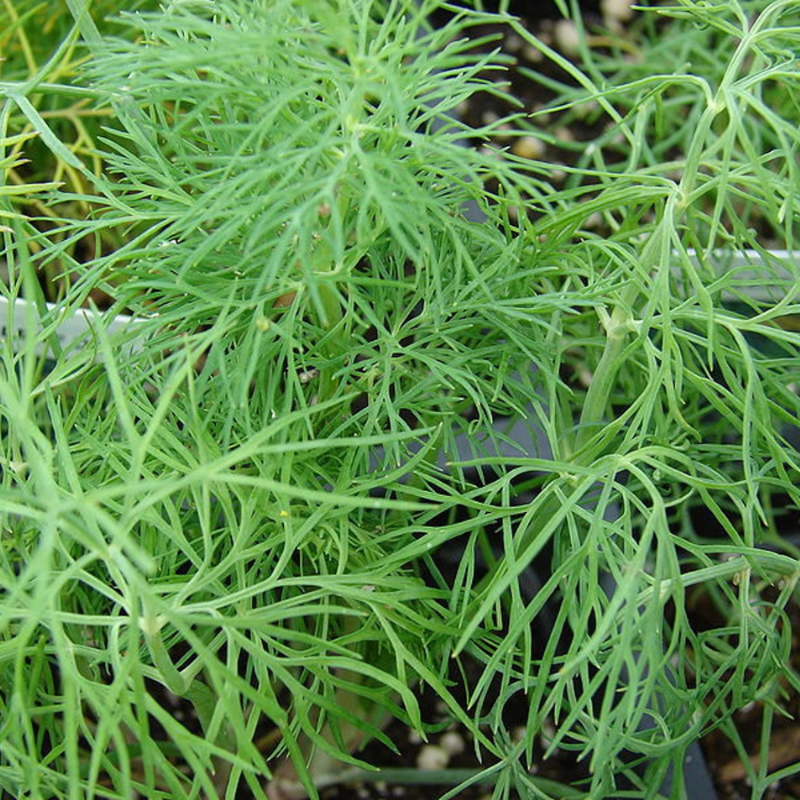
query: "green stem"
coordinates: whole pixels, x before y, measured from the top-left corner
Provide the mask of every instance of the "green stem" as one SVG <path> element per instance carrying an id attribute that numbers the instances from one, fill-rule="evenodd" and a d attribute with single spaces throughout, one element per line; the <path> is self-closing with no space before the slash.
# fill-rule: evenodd
<path id="1" fill-rule="evenodd" d="M 623 352 L 629 340 L 629 333 L 635 324 L 627 303 L 624 301 L 615 308 L 607 325 L 607 337 L 604 349 L 591 381 L 582 410 L 576 440 L 576 461 L 582 460 L 579 453 L 592 438 L 603 421 L 618 371 L 624 360 Z M 638 294 L 638 288 L 631 289 Z"/>
<path id="2" fill-rule="evenodd" d="M 165 686 L 174 694 L 180 696 L 185 696 L 190 685 L 175 666 L 164 644 L 159 630 L 145 630 L 145 640 L 155 667 L 159 672 Z"/>
<path id="3" fill-rule="evenodd" d="M 347 343 L 342 331 L 337 330 L 342 324 L 342 311 L 340 302 L 336 292 L 333 287 L 323 283 L 318 288 L 320 304 L 320 326 L 327 331 L 331 331 L 333 340 L 326 343 L 320 352 L 326 361 L 319 366 L 317 401 L 323 402 L 334 397 L 337 387 L 333 377 L 336 357 L 346 350 Z"/>

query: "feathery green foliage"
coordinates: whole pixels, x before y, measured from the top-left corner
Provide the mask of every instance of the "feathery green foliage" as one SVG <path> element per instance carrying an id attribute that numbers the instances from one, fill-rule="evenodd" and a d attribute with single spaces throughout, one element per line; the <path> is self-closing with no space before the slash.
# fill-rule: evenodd
<path id="1" fill-rule="evenodd" d="M 681 3 L 657 12 L 672 19 L 667 47 L 659 43 L 652 10 L 645 15 L 641 63 L 584 45 L 576 68 L 504 14 L 499 15 L 571 76 L 552 105 L 570 114 L 590 101 L 611 127 L 578 156 L 564 188 L 553 188 L 549 165 L 463 145 L 465 136 L 484 141 L 506 121 L 522 135 L 532 124 L 520 117 L 468 131 L 451 113 L 479 90 L 502 94 L 502 57 L 478 55 L 469 30 L 499 17 L 458 9 L 441 28 L 428 23 L 440 0 L 175 0 L 158 11 L 121 14 L 113 36 L 76 2 L 64 43 L 79 35 L 91 58 L 69 86 L 114 121 L 93 139 L 100 169 L 93 170 L 36 111 L 25 79 L 3 83 L 5 124 L 22 114 L 44 144 L 87 183 L 50 191 L 46 203 L 60 214 L 55 230 L 17 212 L 2 190 L 7 300 L 36 300 L 38 310 L 13 321 L 0 350 L 0 536 L 0 788 L 19 798 L 287 797 L 363 767 L 358 748 L 397 717 L 424 731 L 419 695 L 426 686 L 471 733 L 486 762 L 496 797 L 655 797 L 670 765 L 679 779 L 686 747 L 752 699 L 774 707 L 800 682 L 787 661 L 792 639 L 785 608 L 796 595 L 798 551 L 779 535 L 776 507 L 798 507 L 798 453 L 787 437 L 798 416 L 798 334 L 779 323 L 799 311 L 800 267 L 764 246 L 794 252 L 798 226 L 799 41 L 790 2 Z M 120 333 L 97 323 L 78 344 L 60 346 L 56 328 L 100 289 L 137 320 Z M 553 725 L 550 743 L 586 757 L 592 777 L 571 789 L 537 778 L 531 767 L 542 730 Z M 703 591 L 716 605 L 720 624 L 698 630 L 687 607 Z M 68 277 L 59 307 L 44 306 L 37 275 Z M 511 736 L 504 711 L 522 705 L 529 718 L 522 740 Z M 482 665 L 478 685 L 453 685 L 464 658 Z M 526 576 L 546 553 L 550 569 L 536 593 L 526 591 Z M 514 420 L 548 443 L 539 449 L 514 443 Z M 757 792 L 770 783 L 765 755 L 750 777 Z M 36 89 L 44 98 L 64 88 L 41 70 Z M 114 239 L 83 259 L 76 244 Z M 192 705 L 198 726 L 174 713 L 177 702 Z M 718 252 L 756 251 L 744 267 Z M 440 554 L 458 547 L 459 564 L 448 571 Z M 486 218 L 478 224 L 464 214 L 471 205 Z M 603 236 L 586 223 L 600 213 Z"/>

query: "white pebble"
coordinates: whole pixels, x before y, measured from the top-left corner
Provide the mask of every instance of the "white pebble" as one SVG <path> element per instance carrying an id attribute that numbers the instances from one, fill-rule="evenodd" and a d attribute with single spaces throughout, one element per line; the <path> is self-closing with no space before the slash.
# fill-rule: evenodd
<path id="1" fill-rule="evenodd" d="M 531 45 L 526 45 L 522 51 L 522 55 L 525 61 L 532 63 L 537 63 L 543 61 L 543 54 L 539 49 Z"/>
<path id="2" fill-rule="evenodd" d="M 452 731 L 442 735 L 439 740 L 439 745 L 445 752 L 451 756 L 459 755 L 465 751 L 465 743 L 463 737 L 459 733 Z"/>
<path id="3" fill-rule="evenodd" d="M 496 139 L 501 140 L 507 140 L 512 134 L 515 130 L 513 126 L 507 123 L 505 123 L 493 132 Z"/>
<path id="4" fill-rule="evenodd" d="M 603 18 L 607 22 L 625 22 L 631 20 L 634 14 L 633 0 L 601 0 L 600 7 Z"/>
<path id="5" fill-rule="evenodd" d="M 593 212 L 584 222 L 584 227 L 588 229 L 593 229 L 598 228 L 602 225 L 603 221 L 602 215 L 598 212 Z"/>
<path id="6" fill-rule="evenodd" d="M 432 771 L 444 769 L 449 764 L 450 756 L 441 746 L 435 745 L 426 745 L 420 751 L 417 756 L 416 763 L 419 769 L 428 771 Z"/>
<path id="7" fill-rule="evenodd" d="M 507 52 L 512 53 L 518 52 L 524 48 L 525 44 L 524 40 L 516 34 L 512 33 L 506 36 L 505 43 L 505 48 Z"/>
<path id="8" fill-rule="evenodd" d="M 587 101 L 573 106 L 572 110 L 576 117 L 580 119 L 585 119 L 597 111 L 599 107 L 596 101 Z"/>
<path id="9" fill-rule="evenodd" d="M 554 40 L 559 49 L 566 55 L 575 56 L 580 52 L 580 35 L 576 26 L 570 19 L 561 19 L 555 24 L 554 33 Z"/>
<path id="10" fill-rule="evenodd" d="M 518 139 L 512 147 L 512 152 L 516 155 L 523 158 L 534 159 L 539 158 L 545 153 L 545 146 L 540 139 L 530 136 L 525 136 Z"/>

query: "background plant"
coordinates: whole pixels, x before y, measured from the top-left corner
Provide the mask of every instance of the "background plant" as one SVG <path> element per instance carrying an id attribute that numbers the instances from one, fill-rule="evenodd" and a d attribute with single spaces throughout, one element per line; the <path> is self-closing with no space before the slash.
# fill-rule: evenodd
<path id="1" fill-rule="evenodd" d="M 777 534 L 774 505 L 797 506 L 797 455 L 784 429 L 797 419 L 797 335 L 775 323 L 796 310 L 797 266 L 764 251 L 758 231 L 791 252 L 797 225 L 797 32 L 787 21 L 791 3 L 680 5 L 672 14 L 706 26 L 691 39 L 699 49 L 716 39 L 723 59 L 679 70 L 651 38 L 665 70 L 650 76 L 584 46 L 582 69 L 561 63 L 581 88 L 561 87 L 555 105 L 571 110 L 592 100 L 615 128 L 591 146 L 558 192 L 548 182 L 548 165 L 462 148 L 463 128 L 446 113 L 475 91 L 502 92 L 493 58 L 476 55 L 463 34 L 492 16 L 464 9 L 440 30 L 426 24 L 438 2 L 241 2 L 168 4 L 161 12 L 124 16 L 125 37 L 104 37 L 77 8 L 77 24 L 93 55 L 80 79 L 119 121 L 101 139 L 103 172 L 93 178 L 92 214 L 44 236 L 15 218 L 4 233 L 9 297 L 35 294 L 35 276 L 54 266 L 71 277 L 63 309 L 75 309 L 100 287 L 141 321 L 121 335 L 102 331 L 46 364 L 36 345 L 51 341 L 58 314 L 23 320 L 28 343 L 5 341 L 0 389 L 3 436 L 0 688 L 0 786 L 16 797 L 158 797 L 264 795 L 268 764 L 310 792 L 368 736 L 381 737 L 386 714 L 424 727 L 417 692 L 431 686 L 488 757 L 497 795 L 547 796 L 551 789 L 528 771 L 538 737 L 547 721 L 556 723 L 551 745 L 584 753 L 593 767 L 588 796 L 653 796 L 670 764 L 680 772 L 685 747 L 749 700 L 765 699 L 769 715 L 798 680 L 788 665 L 791 633 L 784 616 L 798 578 L 796 552 Z M 517 452 L 498 420 L 520 418 L 546 438 L 549 452 Z M 721 614 L 717 628 L 695 630 L 686 600 L 697 585 L 712 594 Z M 482 676 L 462 704 L 450 664 L 466 655 L 482 664 Z M 122 230 L 119 247 L 83 262 L 73 254 L 76 242 Z M 762 249 L 747 275 L 713 255 L 719 247 Z M 533 598 L 523 588 L 526 569 L 546 550 L 552 573 Z M 511 740 L 503 710 L 524 702 L 530 719 L 523 740 Z M 177 695 L 195 708 L 200 726 L 178 720 L 168 702 Z M 458 569 L 446 571 L 436 552 L 463 542 Z M 696 528 L 698 506 L 717 520 L 717 536 Z M 757 790 L 772 781 L 764 758 L 751 775 Z M 665 122 L 677 107 L 683 124 L 664 142 Z M 477 225 L 461 213 L 471 201 L 487 218 Z M 595 212 L 604 216 L 603 237 L 585 225 Z M 546 641 L 537 622 L 547 612 L 555 617 Z M 561 58 L 516 25 L 517 32 L 552 58 Z M 766 299 L 752 298 L 753 283 L 772 288 Z M 62 189 L 51 206 L 78 199 Z"/>
<path id="2" fill-rule="evenodd" d="M 89 54 L 64 4 L 47 0 L 7 0 L 0 8 L 0 51 L 3 57 L 0 72 L 4 98 L 2 124 L 4 132 L 13 132 L 4 145 L 8 158 L 4 171 L 4 185 L 16 202 L 5 212 L 37 218 L 36 226 L 57 235 L 55 220 L 64 216 L 82 218 L 89 213 L 90 204 L 86 197 L 94 191 L 93 181 L 102 171 L 102 158 L 95 145 L 101 123 L 111 123 L 111 109 L 97 107 L 95 93 L 80 83 L 76 76 Z M 98 247 L 111 251 L 119 242 L 113 230 L 104 231 L 103 242 L 89 238 L 77 242 L 71 253 L 80 260 L 92 256 Z M 92 6 L 98 32 L 119 32 L 110 18 L 122 5 L 114 0 L 101 0 Z M 41 276 L 43 289 L 52 299 L 66 290 L 59 269 L 54 267 Z M 55 184 L 70 193 L 59 196 L 59 202 L 42 199 L 40 192 Z M 148 6 L 145 0 L 124 4 L 128 11 Z"/>

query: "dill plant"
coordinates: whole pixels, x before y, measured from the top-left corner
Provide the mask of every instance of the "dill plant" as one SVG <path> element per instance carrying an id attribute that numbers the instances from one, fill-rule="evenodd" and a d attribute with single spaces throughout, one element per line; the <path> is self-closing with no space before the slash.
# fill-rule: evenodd
<path id="1" fill-rule="evenodd" d="M 662 48 L 653 27 L 641 45 L 646 72 L 611 51 L 593 52 L 582 29 L 581 66 L 572 65 L 509 18 L 461 8 L 439 29 L 427 21 L 440 2 L 197 0 L 121 17 L 125 37 L 103 35 L 87 9 L 71 2 L 76 28 L 92 53 L 80 84 L 114 113 L 101 141 L 102 174 L 77 165 L 93 188 L 89 217 L 61 220 L 56 234 L 44 234 L 18 215 L 3 229 L 9 298 L 36 301 L 0 350 L 2 449 L 0 594 L 0 788 L 15 797 L 283 797 L 310 793 L 364 765 L 357 750 L 395 718 L 426 731 L 418 694 L 427 686 L 468 730 L 488 767 L 465 781 L 492 780 L 496 796 L 655 797 L 669 768 L 678 787 L 686 748 L 712 726 L 737 736 L 731 714 L 750 700 L 764 700 L 765 732 L 786 691 L 797 691 L 786 608 L 796 593 L 799 553 L 779 534 L 775 506 L 796 507 L 798 459 L 786 429 L 797 421 L 797 334 L 779 323 L 797 312 L 797 41 L 789 1 L 660 7 L 692 53 Z M 464 137 L 486 141 L 501 123 L 529 133 L 521 116 L 469 131 L 450 112 L 480 90 L 504 95 L 502 57 L 477 55 L 469 29 L 503 19 L 572 78 L 552 105 L 568 114 L 590 101 L 614 127 L 579 154 L 564 188 L 552 187 L 548 166 L 492 150 L 463 148 Z M 120 333 L 95 324 L 85 340 L 61 347 L 57 326 L 100 288 L 138 321 Z M 544 726 L 553 724 L 550 744 L 587 759 L 591 777 L 575 787 L 554 786 L 531 770 Z M 42 304 L 36 276 L 49 270 L 69 277 L 69 292 L 56 310 Z M 710 594 L 720 616 L 717 627 L 696 629 L 687 606 L 699 590 Z M 74 243 L 124 230 L 117 248 L 78 262 Z M 546 551 L 550 569 L 532 597 L 523 587 L 527 569 Z M 515 740 L 504 721 L 510 706 L 527 708 L 525 735 Z M 538 453 L 511 438 L 518 421 L 548 443 Z M 460 691 L 457 665 L 465 658 L 480 664 L 480 678 Z M 749 775 L 757 792 L 773 781 L 764 751 Z M 436 555 L 446 546 L 462 548 L 458 566 L 448 573 Z M 177 701 L 194 709 L 196 724 L 174 714 Z M 719 253 L 756 252 L 744 267 Z M 585 221 L 599 212 L 606 227 L 601 237 Z M 714 534 L 698 526 L 699 510 L 716 521 Z M 472 203 L 486 219 L 475 224 L 463 212 Z M 10 108 L 27 90 L 6 91 Z M 78 199 L 63 189 L 50 203 Z M 553 617 L 544 639 L 539 619 Z"/>
<path id="2" fill-rule="evenodd" d="M 14 131 L 3 144 L 8 161 L 4 166 L 5 193 L 14 193 L 14 212 L 9 207 L 4 212 L 37 217 L 37 228 L 47 228 L 56 236 L 57 220 L 62 217 L 85 217 L 89 212 L 89 204 L 83 197 L 92 191 L 93 179 L 101 173 L 102 165 L 95 139 L 102 123 L 107 122 L 111 109 L 94 104 L 97 96 L 76 77 L 87 56 L 87 50 L 63 4 L 52 0 L 7 0 L 0 5 L 0 85 L 5 99 L 2 121 L 3 131 Z M 113 16 L 122 5 L 118 0 L 101 0 L 92 5 L 103 32 L 114 32 Z M 98 248 L 109 250 L 119 245 L 114 231 L 106 230 L 100 243 L 93 240 L 76 241 L 73 248 L 77 258 Z M 41 276 L 48 298 L 54 299 L 64 292 L 63 276 L 54 271 Z M 41 192 L 56 185 L 68 190 L 56 203 L 42 198 Z M 148 0 L 124 4 L 128 10 L 147 6 Z"/>

